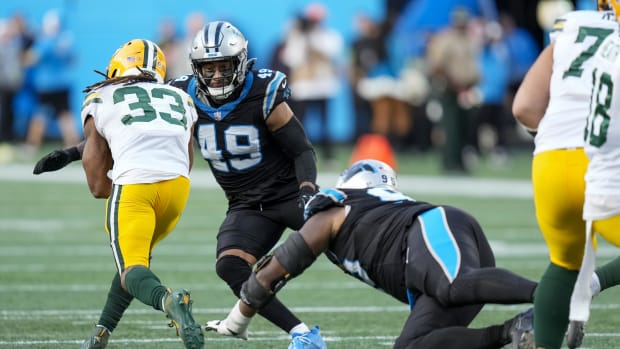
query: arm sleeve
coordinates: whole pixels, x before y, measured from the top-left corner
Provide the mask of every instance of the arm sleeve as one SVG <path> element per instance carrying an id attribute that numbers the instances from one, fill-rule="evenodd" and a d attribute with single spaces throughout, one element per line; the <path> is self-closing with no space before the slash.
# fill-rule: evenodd
<path id="1" fill-rule="evenodd" d="M 301 124 L 297 118 L 293 117 L 288 123 L 273 133 L 273 136 L 287 155 L 294 159 L 296 176 L 299 183 L 308 182 L 315 184 L 317 176 L 316 156 L 313 147 L 306 134 Z"/>

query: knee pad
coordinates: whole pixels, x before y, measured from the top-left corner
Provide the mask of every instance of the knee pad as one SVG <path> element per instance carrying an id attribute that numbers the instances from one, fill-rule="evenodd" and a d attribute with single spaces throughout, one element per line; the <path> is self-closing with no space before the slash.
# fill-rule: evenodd
<path id="1" fill-rule="evenodd" d="M 252 267 L 248 262 L 238 256 L 230 255 L 226 255 L 219 258 L 216 263 L 216 272 L 219 277 L 226 282 L 236 296 L 239 297 L 242 285 L 252 273 Z"/>

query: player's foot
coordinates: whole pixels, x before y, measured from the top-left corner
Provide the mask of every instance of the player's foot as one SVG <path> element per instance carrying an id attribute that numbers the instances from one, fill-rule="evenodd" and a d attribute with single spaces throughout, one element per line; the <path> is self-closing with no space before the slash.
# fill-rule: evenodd
<path id="1" fill-rule="evenodd" d="M 186 349 L 200 349 L 204 348 L 204 339 L 201 327 L 195 322 L 191 313 L 191 308 L 192 302 L 190 299 L 190 292 L 184 289 L 177 289 L 172 291 L 168 288 L 168 293 L 165 297 L 164 302 L 164 311 L 166 315 L 171 321 L 170 326 L 176 327 L 177 335 L 181 337 Z"/>
<path id="2" fill-rule="evenodd" d="M 508 329 L 511 340 L 511 344 L 510 348 L 515 349 L 535 349 L 534 332 L 534 312 L 532 307 L 527 310 L 519 314 L 512 319 L 507 321 L 505 325 Z"/>
<path id="3" fill-rule="evenodd" d="M 236 332 L 229 329 L 229 326 L 227 326 L 226 319 L 222 320 L 212 320 L 207 322 L 205 326 L 205 331 L 213 331 L 223 335 L 237 338 L 245 340 L 249 339 L 248 338 L 248 333 L 247 328 L 241 332 Z"/>
<path id="4" fill-rule="evenodd" d="M 289 349 L 328 349 L 324 341 L 319 332 L 319 326 L 314 326 L 310 331 L 302 334 L 296 333 L 292 334 L 292 340 L 288 348 Z"/>
<path id="5" fill-rule="evenodd" d="M 567 332 L 567 336 L 566 341 L 569 349 L 575 349 L 581 346 L 584 336 L 584 330 L 585 324 L 581 321 L 570 321 Z"/>
<path id="6" fill-rule="evenodd" d="M 104 349 L 107 345 L 110 333 L 105 327 L 100 326 L 96 326 L 94 332 L 91 337 L 85 340 L 84 341 L 79 349 Z"/>

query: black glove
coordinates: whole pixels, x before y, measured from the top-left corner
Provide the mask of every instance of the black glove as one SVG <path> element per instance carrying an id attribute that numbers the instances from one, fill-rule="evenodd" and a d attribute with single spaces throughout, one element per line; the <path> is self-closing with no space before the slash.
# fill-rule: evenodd
<path id="1" fill-rule="evenodd" d="M 33 174 L 37 175 L 44 172 L 49 172 L 58 170 L 66 166 L 70 163 L 77 160 L 81 159 L 81 156 L 77 148 L 78 147 L 70 147 L 70 148 L 59 150 L 55 150 L 49 153 L 39 160 L 36 164 L 33 170 Z"/>
<path id="2" fill-rule="evenodd" d="M 306 204 L 314 195 L 317 191 L 316 189 L 309 185 L 305 185 L 300 188 L 299 193 L 298 204 L 299 208 L 304 209 Z"/>

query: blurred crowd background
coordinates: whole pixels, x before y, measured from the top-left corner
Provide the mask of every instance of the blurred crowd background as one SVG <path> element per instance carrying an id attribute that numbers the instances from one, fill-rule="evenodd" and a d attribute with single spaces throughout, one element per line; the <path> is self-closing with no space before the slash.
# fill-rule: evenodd
<path id="1" fill-rule="evenodd" d="M 467 172 L 467 157 L 492 156 L 501 164 L 513 148 L 531 146 L 531 138 L 515 124 L 510 110 L 513 95 L 527 70 L 546 43 L 547 32 L 555 17 L 573 9 L 595 9 L 596 0 L 428 0 L 282 1 L 274 0 L 190 1 L 138 0 L 132 1 L 23 0 L 0 2 L 0 144 L 17 149 L 21 156 L 35 154 L 45 142 L 60 141 L 67 145 L 76 144 L 82 136 L 79 115 L 84 87 L 102 79 L 94 70 L 104 72 L 111 53 L 129 39 L 142 37 L 157 42 L 166 53 L 169 79 L 191 73 L 187 50 L 194 35 L 209 20 L 228 20 L 240 29 L 249 41 L 249 57 L 257 57 L 255 68 L 270 68 L 286 72 L 292 90 L 291 105 L 324 159 L 333 158 L 333 146 L 341 144 L 354 144 L 365 134 L 383 135 L 397 152 L 423 152 L 440 149 L 444 169 L 449 172 Z M 62 98 L 64 93 L 69 93 L 69 105 L 49 103 L 50 99 Z"/>

